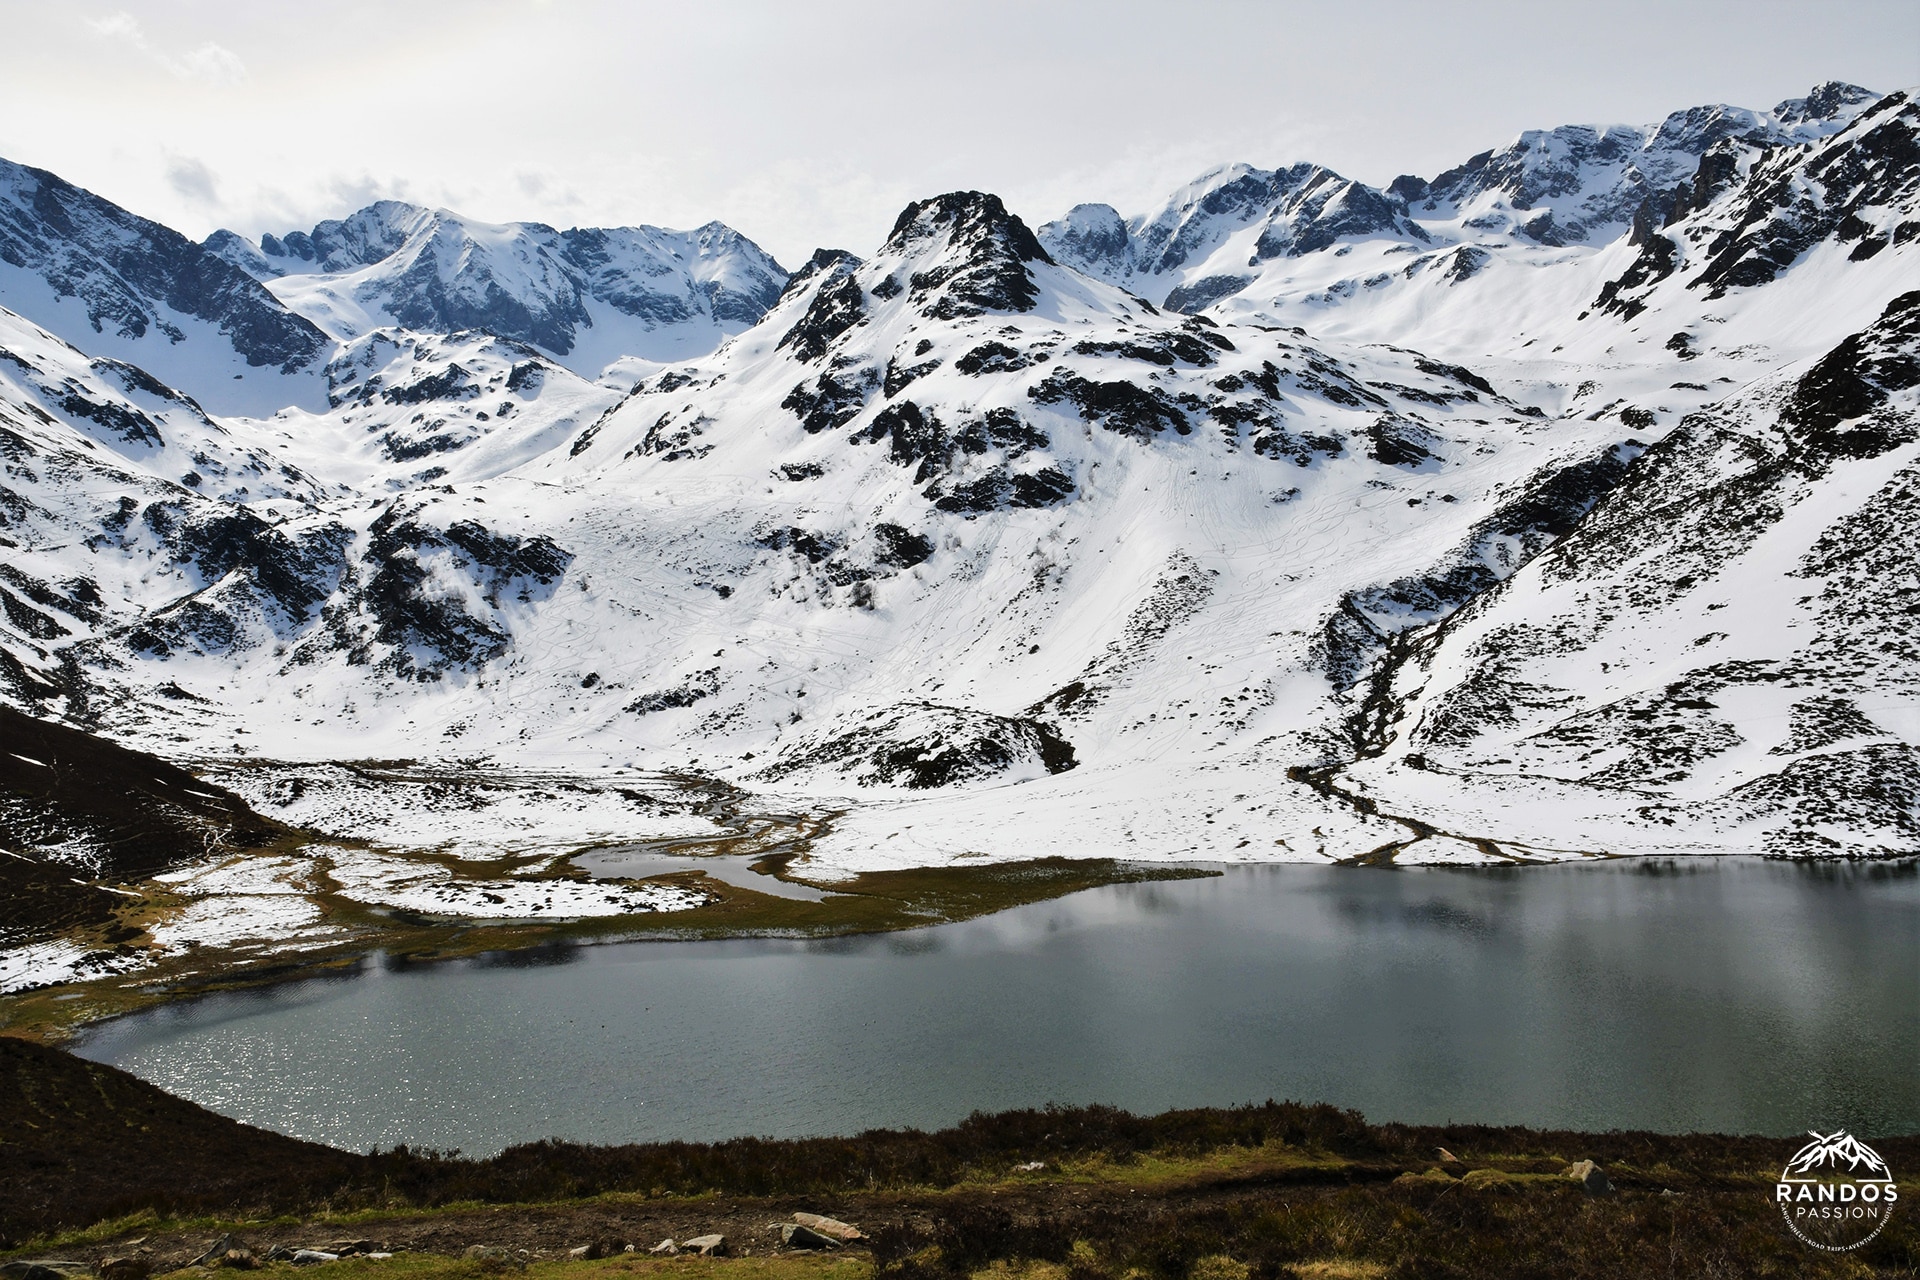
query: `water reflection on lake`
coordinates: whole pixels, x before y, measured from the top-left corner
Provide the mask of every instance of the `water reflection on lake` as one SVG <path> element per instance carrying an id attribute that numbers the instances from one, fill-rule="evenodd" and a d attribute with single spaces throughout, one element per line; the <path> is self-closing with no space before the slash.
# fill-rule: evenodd
<path id="1" fill-rule="evenodd" d="M 850 1132 L 881 1126 L 950 1124 L 972 1110 L 1096 1100 L 1139 1110 L 1281 1098 L 1330 1101 L 1382 1120 L 1790 1133 L 1847 1124 L 1864 1135 L 1920 1131 L 1920 875 L 1915 867 L 1685 861 L 1488 870 L 1257 867 L 1202 880 L 1108 887 L 974 921 L 906 933 L 808 942 L 760 940 L 564 948 L 425 967 L 369 963 L 358 975 L 206 999 L 112 1023 L 88 1035 L 80 1050 L 248 1122 L 353 1148 L 406 1143 L 481 1152 L 550 1135 L 595 1142 Z"/>

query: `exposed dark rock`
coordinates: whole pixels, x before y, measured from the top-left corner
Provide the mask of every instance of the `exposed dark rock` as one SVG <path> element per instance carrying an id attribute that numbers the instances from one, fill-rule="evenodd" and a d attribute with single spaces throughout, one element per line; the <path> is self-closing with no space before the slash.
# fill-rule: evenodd
<path id="1" fill-rule="evenodd" d="M 481 395 L 484 389 L 463 366 L 452 362 L 438 374 L 427 376 L 405 386 L 388 388 L 380 393 L 380 398 L 391 405 L 418 404 L 430 401 L 474 399 Z"/>
<path id="2" fill-rule="evenodd" d="M 533 601 L 535 588 L 549 588 L 563 575 L 573 556 L 544 536 L 528 538 L 494 533 L 474 520 L 461 520 L 438 531 L 394 506 L 372 523 L 365 561 L 373 571 L 362 595 L 374 623 L 373 639 L 390 648 L 380 665 L 400 675 L 420 680 L 438 680 L 450 667 L 474 668 L 505 653 L 511 639 L 496 614 L 503 593 L 510 591 L 523 603 Z M 423 559 L 437 552 L 446 553 L 452 569 L 470 576 L 490 612 L 484 616 L 469 610 L 465 599 L 430 588 L 432 574 Z M 350 661 L 370 661 L 373 656 L 363 648 L 349 654 Z"/>
<path id="3" fill-rule="evenodd" d="M 1710 298 L 1723 296 L 1729 289 L 1767 284 L 1820 240 L 1841 238 L 1842 228 L 1862 210 L 1910 204 L 1920 186 L 1920 105 L 1898 92 L 1883 99 L 1851 126 L 1819 145 L 1810 156 L 1786 149 L 1755 165 L 1735 199 L 1737 219 L 1706 247 L 1707 260 L 1689 286 L 1707 286 Z"/>
<path id="4" fill-rule="evenodd" d="M 814 434 L 844 425 L 857 417 L 864 408 L 873 385 L 873 374 L 870 369 L 856 374 L 822 373 L 815 378 L 811 387 L 805 383 L 798 384 L 781 403 L 781 407 L 795 413 L 807 434 Z"/>
<path id="5" fill-rule="evenodd" d="M 937 509 L 953 513 L 976 514 L 1012 508 L 1038 508 L 1053 505 L 1073 495 L 1074 487 L 1071 478 L 1057 468 L 1049 467 L 1033 473 L 1016 473 L 1006 466 L 998 466 L 968 481 L 949 484 L 943 492 L 937 488 L 927 491 Z"/>
<path id="6" fill-rule="evenodd" d="M 1398 196 L 1344 178 L 1317 166 L 1299 166 L 1275 176 L 1286 178 L 1289 186 L 1254 245 L 1253 258 L 1256 262 L 1283 256 L 1296 257 L 1330 248 L 1342 237 L 1386 235 L 1428 243 L 1429 235 L 1409 217 L 1406 205 Z M 1170 294 L 1168 305 L 1174 307 Z"/>
<path id="7" fill-rule="evenodd" d="M 850 272 L 862 265 L 862 260 L 846 250 L 819 248 L 805 264 L 789 278 L 776 303 L 797 296 L 826 274 Z"/>
<path id="8" fill-rule="evenodd" d="M 1800 439 L 1810 447 L 1833 457 L 1875 457 L 1915 438 L 1916 427 L 1909 417 L 1875 414 L 1891 392 L 1920 386 L 1920 290 L 1895 297 L 1872 326 L 1843 340 L 1799 379 L 1781 412 L 1782 420 L 1800 428 Z"/>
<path id="9" fill-rule="evenodd" d="M 1213 275 L 1174 288 L 1166 296 L 1163 305 L 1170 311 L 1189 313 L 1199 312 L 1226 298 L 1238 293 L 1252 283 L 1254 277 L 1237 275 Z"/>
<path id="10" fill-rule="evenodd" d="M 1456 249 L 1443 260 L 1447 263 L 1441 278 L 1457 283 L 1470 279 L 1480 273 L 1492 260 L 1492 256 L 1487 250 L 1465 244 Z"/>
<path id="11" fill-rule="evenodd" d="M 912 298 L 930 318 L 948 320 L 980 315 L 989 311 L 1028 311 L 1035 305 L 1039 293 L 1026 264 L 1033 262 L 1052 263 L 1052 259 L 1021 220 L 1008 212 L 997 196 L 976 192 L 956 192 L 911 204 L 899 215 L 882 252 L 919 254 L 927 243 L 943 235 L 947 239 L 936 260 L 913 274 L 909 282 Z"/>
<path id="12" fill-rule="evenodd" d="M 1434 433 L 1419 424 L 1389 415 L 1381 415 L 1367 430 L 1368 456 L 1384 464 L 1416 470 L 1439 460 L 1434 450 L 1440 440 Z"/>
<path id="13" fill-rule="evenodd" d="M 1639 254 L 1622 275 L 1604 285 L 1594 304 L 1601 312 L 1617 314 L 1629 321 L 1646 308 L 1641 298 L 1621 294 L 1642 293 L 1673 273 L 1678 259 L 1678 245 L 1666 235 L 1652 235 L 1642 246 Z"/>
<path id="14" fill-rule="evenodd" d="M 889 400 L 914 381 L 938 368 L 941 362 L 937 359 L 904 367 L 896 357 L 888 362 L 882 385 L 884 394 Z"/>
<path id="15" fill-rule="evenodd" d="M 839 548 L 837 543 L 828 536 L 814 533 L 795 526 L 787 526 L 760 533 L 756 539 L 756 544 L 770 550 L 791 550 L 803 556 L 811 564 L 818 564 L 832 556 Z"/>
<path id="16" fill-rule="evenodd" d="M 864 296 L 850 268 L 834 267 L 816 292 L 802 318 L 779 339 L 777 349 L 792 348 L 796 359 L 810 363 L 823 357 L 834 340 L 858 323 L 864 317 Z"/>
<path id="17" fill-rule="evenodd" d="M 685 406 L 679 410 L 662 414 L 647 431 L 631 453 L 643 456 L 660 456 L 663 461 L 674 462 L 705 456 L 712 449 L 713 445 L 696 443 L 705 433 L 705 429 L 713 421 L 692 406 Z"/>
<path id="18" fill-rule="evenodd" d="M 1178 331 L 1145 335 L 1139 338 L 1108 341 L 1083 340 L 1070 349 L 1076 354 L 1117 356 L 1170 368 L 1179 362 L 1201 367 L 1211 367 L 1215 362 L 1215 349 L 1233 350 L 1231 342 L 1220 335 L 1202 330 L 1197 332 Z"/>
<path id="19" fill-rule="evenodd" d="M 1093 382 L 1063 368 L 1054 370 L 1045 381 L 1029 389 L 1029 397 L 1042 404 L 1072 403 L 1084 420 L 1121 434 L 1145 440 L 1170 427 L 1182 435 L 1192 431 L 1185 414 L 1159 392 L 1124 381 Z"/>
<path id="20" fill-rule="evenodd" d="M 924 482 L 932 478 L 950 446 L 949 438 L 937 419 L 925 413 L 912 401 L 901 401 L 880 410 L 869 424 L 851 437 L 854 443 L 875 443 L 890 439 L 889 457 L 896 464 L 916 466 L 915 482 Z"/>
<path id="21" fill-rule="evenodd" d="M 699 701 L 715 695 L 720 687 L 718 667 L 701 671 L 674 687 L 642 694 L 624 709 L 630 714 L 645 715 L 665 710 L 690 707 Z"/>
<path id="22" fill-rule="evenodd" d="M 1625 478 L 1629 466 L 1645 449 L 1636 441 L 1617 444 L 1588 460 L 1535 475 L 1516 496 L 1504 502 L 1474 527 L 1465 540 L 1427 573 L 1348 593 L 1323 627 L 1316 651 L 1336 686 L 1345 687 L 1355 682 L 1384 650 L 1390 636 L 1442 619 L 1498 584 L 1553 543 L 1573 531 L 1590 511 Z"/>
<path id="23" fill-rule="evenodd" d="M 953 433 L 953 445 L 965 453 L 975 455 L 983 454 L 997 448 L 1005 451 L 1008 460 L 1015 459 L 1032 450 L 1047 448 L 1051 441 L 1046 433 L 1022 420 L 1014 410 L 1006 407 L 997 407 L 987 411 L 981 418 L 967 421 Z"/>
<path id="24" fill-rule="evenodd" d="M 790 750 L 759 776 L 773 781 L 802 772 L 828 771 L 851 775 L 861 785 L 929 789 L 996 777 L 1023 764 L 1037 764 L 1050 774 L 1067 771 L 1077 764 L 1071 744 L 1046 722 L 927 703 L 910 703 L 868 715 L 851 726 Z"/>
<path id="25" fill-rule="evenodd" d="M 875 539 L 879 549 L 876 559 L 879 564 L 902 570 L 924 562 L 933 555 L 934 547 L 932 541 L 923 535 L 912 533 L 900 525 L 882 522 L 874 527 Z"/>
<path id="26" fill-rule="evenodd" d="M 955 363 L 955 368 L 962 373 L 974 376 L 1019 371 L 1036 362 L 1034 357 L 1002 342 L 987 341 L 963 354 Z"/>
<path id="27" fill-rule="evenodd" d="M 1436 361 L 1422 356 L 1416 356 L 1415 361 L 1416 367 L 1421 371 L 1430 375 L 1449 379 L 1490 396 L 1496 396 L 1497 392 L 1490 382 L 1463 366 Z"/>

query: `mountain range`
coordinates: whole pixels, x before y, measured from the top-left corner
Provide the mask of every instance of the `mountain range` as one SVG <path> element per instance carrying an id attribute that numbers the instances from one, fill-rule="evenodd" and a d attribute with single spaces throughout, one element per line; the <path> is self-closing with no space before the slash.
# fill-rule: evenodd
<path id="1" fill-rule="evenodd" d="M 824 248 L 791 273 L 731 227 L 556 229 L 384 202 L 301 232 L 191 240 L 39 170 L 0 162 L 0 697 L 15 708 L 206 770 L 270 814 L 292 769 L 371 756 L 513 770 L 664 771 L 714 778 L 823 822 L 806 855 L 812 874 L 1054 854 L 1162 859 L 1522 862 L 1677 852 L 1892 857 L 1920 852 L 1920 528 L 1920 103 L 1832 83 L 1766 111 L 1700 106 L 1654 124 L 1532 131 L 1435 176 L 1368 186 L 1316 165 L 1217 168 L 1134 216 L 1089 203 L 1035 227 L 983 191 L 915 200 L 866 256 Z"/>

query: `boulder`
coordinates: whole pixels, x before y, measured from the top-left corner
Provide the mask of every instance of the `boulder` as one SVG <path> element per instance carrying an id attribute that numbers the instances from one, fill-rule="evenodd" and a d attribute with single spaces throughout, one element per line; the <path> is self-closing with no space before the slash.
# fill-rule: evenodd
<path id="1" fill-rule="evenodd" d="M 1566 1172 L 1567 1177 L 1581 1183 L 1587 1194 L 1594 1196 L 1612 1195 L 1613 1189 L 1606 1175 L 1599 1165 L 1590 1159 L 1585 1159 L 1570 1165 Z"/>
<path id="2" fill-rule="evenodd" d="M 340 1255 L 329 1251 L 302 1248 L 294 1251 L 291 1261 L 294 1266 L 307 1266 L 323 1264 L 339 1260 Z"/>
<path id="3" fill-rule="evenodd" d="M 790 1248 L 801 1249 L 833 1249 L 839 1247 L 840 1242 L 810 1227 L 796 1223 L 781 1224 L 780 1233 L 783 1245 Z"/>
<path id="4" fill-rule="evenodd" d="M 648 1250 L 650 1254 L 656 1255 L 669 1256 L 677 1255 L 679 1251 L 674 1239 L 664 1239 Z"/>
<path id="5" fill-rule="evenodd" d="M 322 1246 L 322 1251 L 329 1252 L 341 1257 L 370 1254 L 380 1249 L 379 1243 L 371 1240 L 340 1240 Z"/>
<path id="6" fill-rule="evenodd" d="M 231 1234 L 225 1234 L 212 1241 L 202 1254 L 186 1265 L 193 1266 L 218 1266 L 225 1254 L 231 1251 L 245 1248 L 239 1239 Z"/>
<path id="7" fill-rule="evenodd" d="M 681 1241 L 681 1249 L 704 1256 L 724 1256 L 727 1250 L 725 1237 L 720 1234 L 709 1234 Z"/>
<path id="8" fill-rule="evenodd" d="M 250 1250 L 243 1248 L 230 1248 L 213 1265 L 233 1269 L 256 1269 L 260 1264 L 258 1259 Z"/>
<path id="9" fill-rule="evenodd" d="M 842 1221 L 822 1215 L 805 1212 L 797 1212 L 792 1215 L 795 1223 L 820 1234 L 842 1242 L 851 1242 L 865 1239 L 864 1235 L 855 1227 Z"/>

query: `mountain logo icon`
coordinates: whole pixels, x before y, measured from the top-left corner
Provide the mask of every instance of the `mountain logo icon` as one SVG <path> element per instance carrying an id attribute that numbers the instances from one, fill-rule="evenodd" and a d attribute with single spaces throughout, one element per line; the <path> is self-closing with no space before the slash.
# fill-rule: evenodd
<path id="1" fill-rule="evenodd" d="M 1898 1189 L 1886 1161 L 1872 1148 L 1843 1129 L 1828 1133 L 1809 1130 L 1811 1139 L 1790 1157 L 1775 1187 L 1776 1201 L 1789 1228 L 1804 1244 L 1828 1252 L 1847 1251 L 1868 1243 L 1884 1229 L 1898 1202 Z"/>

